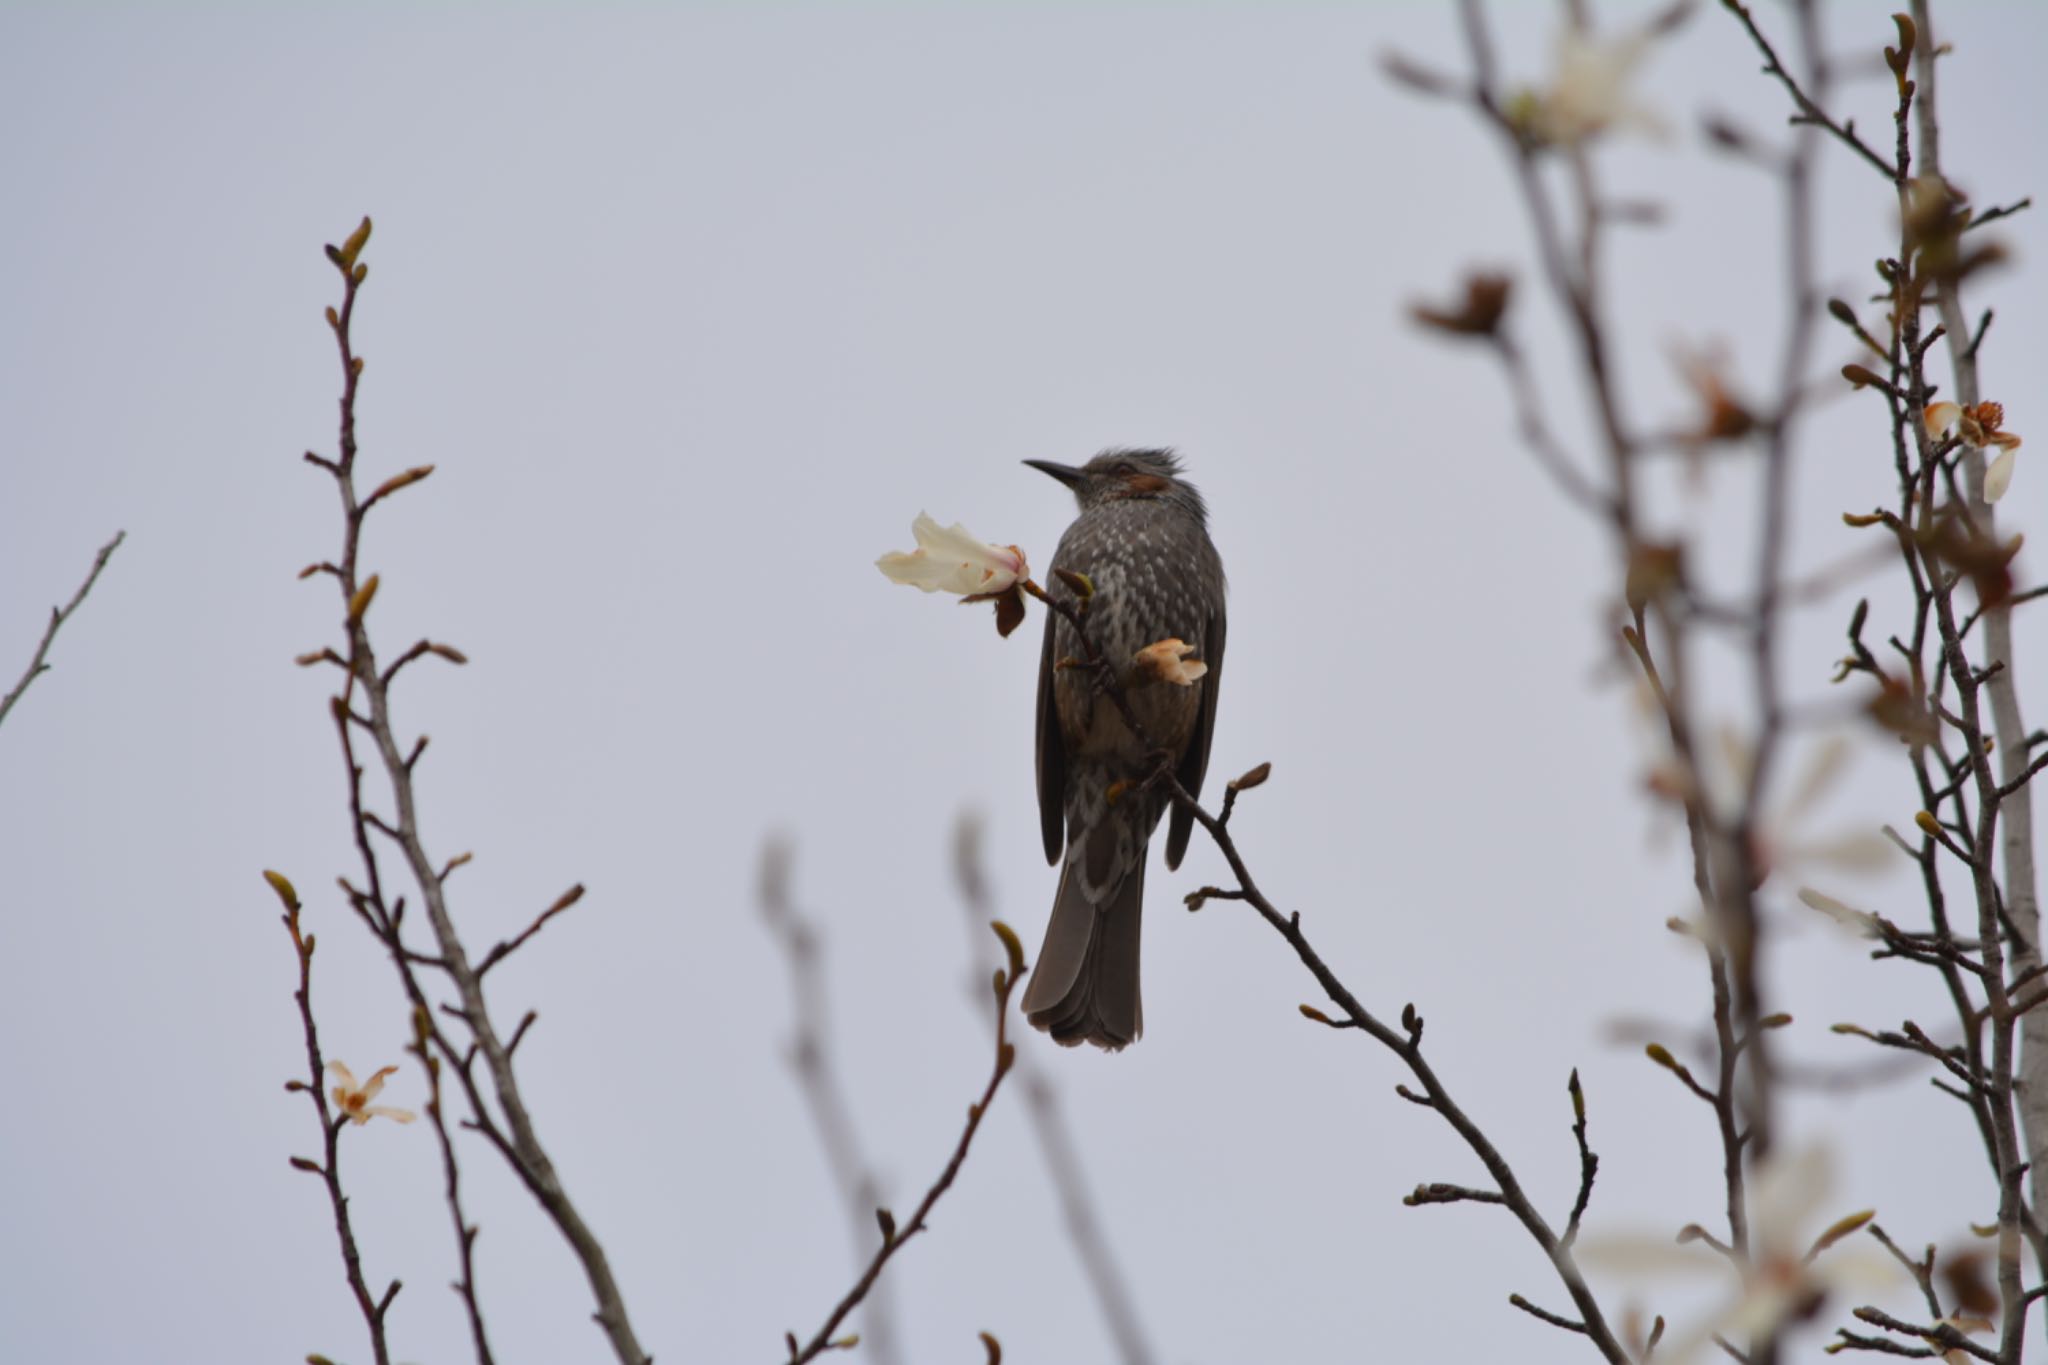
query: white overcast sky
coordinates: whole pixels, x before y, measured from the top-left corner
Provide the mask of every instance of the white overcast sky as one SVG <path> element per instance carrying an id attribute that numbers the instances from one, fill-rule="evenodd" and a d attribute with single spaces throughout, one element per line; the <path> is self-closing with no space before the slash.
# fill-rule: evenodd
<path id="1" fill-rule="evenodd" d="M 1072 506 L 1022 458 L 1078 460 L 1111 443 L 1176 445 L 1208 498 L 1231 585 L 1231 644 L 1213 771 L 1276 765 L 1235 826 L 1261 879 L 1374 1009 L 1418 1003 L 1439 1070 L 1561 1219 L 1577 1172 L 1563 1083 L 1580 1067 L 1603 1165 L 1591 1227 L 1661 1234 L 1718 1216 L 1710 1116 L 1608 1028 L 1649 1015 L 1675 1044 L 1706 1009 L 1704 970 L 1661 925 L 1687 901 L 1678 845 L 1636 798 L 1648 752 L 1601 644 L 1608 548 L 1534 471 L 1483 359 L 1415 333 L 1403 309 L 1481 262 L 1528 274 L 1526 234 L 1496 149 L 1463 112 L 1390 89 L 1376 61 L 1391 46 L 1454 68 L 1462 57 L 1448 5 L 468 7 L 10 7 L 0 15 L 0 669 L 11 684 L 47 614 L 117 527 L 129 538 L 0 737 L 0 1359 L 34 1362 L 367 1360 L 320 1187 L 286 1160 L 315 1150 L 287 943 L 259 869 L 285 870 L 308 897 L 325 1045 L 360 1071 L 404 1059 L 402 997 L 332 886 L 352 866 L 324 676 L 290 660 L 338 636 L 332 588 L 293 577 L 340 540 L 332 487 L 298 455 L 333 448 L 337 366 L 320 311 L 337 293 L 319 246 L 376 215 L 360 321 L 364 469 L 439 466 L 371 530 L 379 641 L 451 640 L 473 665 L 415 670 L 399 692 L 400 722 L 435 739 L 421 770 L 424 836 L 438 857 L 475 850 L 452 895 L 473 946 L 514 930 L 576 880 L 591 895 L 491 983 L 501 1017 L 543 1016 L 520 1055 L 543 1136 L 617 1265 L 643 1340 L 662 1362 L 775 1360 L 784 1330 L 812 1330 L 852 1275 L 843 1217 L 784 1060 L 791 1000 L 751 892 L 762 837 L 796 839 L 800 897 L 826 928 L 835 1034 L 864 1139 L 900 1212 L 935 1173 L 986 1070 L 987 1032 L 962 995 L 970 939 L 946 869 L 956 814 L 983 811 L 1000 906 L 1034 950 L 1055 880 L 1040 854 L 1030 764 L 1036 630 L 999 642 L 984 617 L 884 583 L 870 565 L 923 509 L 1046 559 Z M 1515 1312 L 1509 1292 L 1565 1306 L 1541 1256 L 1498 1210 L 1402 1208 L 1417 1181 L 1482 1178 L 1440 1122 L 1394 1096 L 1391 1058 L 1295 1014 L 1318 991 L 1275 934 L 1228 904 L 1188 917 L 1178 897 L 1225 872 L 1200 842 L 1179 874 L 1151 873 L 1142 1044 L 1117 1057 L 1036 1047 L 1060 1084 L 1106 1224 L 1162 1361 L 1576 1359 L 1584 1346 Z M 1668 349 L 1720 338 L 1752 390 L 1776 373 L 1778 208 L 1768 179 L 1702 153 L 1695 115 L 1712 105 L 1775 137 L 1786 107 L 1727 15 L 1706 4 L 1643 81 L 1675 135 L 1602 153 L 1609 184 L 1667 206 L 1667 226 L 1617 238 L 1611 292 L 1631 413 L 1647 426 L 1687 415 Z M 890 1271 L 914 1362 L 978 1361 L 983 1328 L 1023 1363 L 1112 1359 L 1015 1097 L 1004 1095 L 932 1229 Z M 1994 1207 L 1970 1125 L 1915 1074 L 1874 1095 L 1798 1101 L 1793 1126 L 1846 1154 L 1833 1212 L 1873 1205 L 1904 1244 L 1957 1237 Z M 2048 190 L 2048 8 L 1950 2 L 1944 105 L 1950 173 L 1984 204 Z M 348 1178 L 371 1276 L 407 1282 L 390 1320 L 400 1360 L 465 1358 L 432 1134 L 378 1124 L 347 1137 Z M 483 1294 L 507 1365 L 604 1358 L 580 1280 L 550 1229 L 481 1147 L 470 1150 Z M 1772 977 L 1798 1059 L 1862 1061 L 1828 1023 L 1940 1016 L 1914 969 L 1869 962 L 1793 905 L 1786 879 Z M 1999 229 L 2016 265 L 1976 291 L 1997 309 L 1984 380 L 2028 440 L 2006 519 L 2032 528 L 2048 486 L 2044 221 L 2036 212 Z M 1810 426 L 1796 482 L 1797 563 L 1822 564 L 1857 546 L 1837 514 L 1889 498 L 1890 459 L 1874 402 L 1843 398 Z M 1824 278 L 1860 300 L 1894 226 L 1883 183 L 1831 152 L 1824 181 Z M 1911 788 L 1880 742 L 1868 736 L 1816 830 L 1910 819 Z M 1720 471 L 1674 520 L 1739 554 L 1750 524 L 1746 481 Z M 1849 598 L 1802 618 L 1784 663 L 1795 696 L 1823 695 Z M 1536 289 L 1516 301 L 1559 425 L 1576 437 L 1584 411 Z M 1498 5 L 1503 61 L 1524 80 L 1547 68 L 1551 7 Z M 1873 72 L 1886 9 L 1836 5 L 1829 45 Z M 2020 632 L 2029 718 L 2048 720 L 2048 636 Z M 1865 73 L 1843 96 L 1874 137 L 1889 136 L 1884 85 Z M 1912 889 L 1898 876 L 1838 893 L 1904 915 Z M 1653 1287 L 1652 1307 L 1681 1313 L 1707 1290 Z M 1849 358 L 1830 331 L 1815 373 Z"/>

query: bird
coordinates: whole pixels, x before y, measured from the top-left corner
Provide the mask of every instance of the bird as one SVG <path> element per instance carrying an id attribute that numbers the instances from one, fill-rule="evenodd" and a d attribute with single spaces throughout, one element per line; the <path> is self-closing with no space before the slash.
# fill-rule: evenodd
<path id="1" fill-rule="evenodd" d="M 1208 530 L 1206 505 L 1172 450 L 1110 449 L 1078 467 L 1040 460 L 1023 461 L 1073 490 L 1080 512 L 1058 543 L 1052 567 L 1085 576 L 1093 588 L 1085 607 L 1085 631 L 1124 689 L 1143 738 L 1135 734 L 1088 669 L 1059 666 L 1087 655 L 1072 625 L 1058 612 L 1048 612 L 1037 689 L 1035 767 L 1044 849 L 1049 863 L 1062 867 L 1055 901 L 1023 1005 L 1028 1021 L 1065 1046 L 1088 1043 L 1117 1052 L 1143 1034 L 1138 957 L 1148 843 L 1167 807 L 1173 806 L 1166 850 L 1167 868 L 1179 867 L 1191 833 L 1192 815 L 1158 785 L 1141 785 L 1161 761 L 1170 762 L 1183 789 L 1198 797 L 1208 763 L 1224 658 L 1226 579 Z M 1207 671 L 1189 686 L 1144 681 L 1133 662 L 1138 651 L 1168 638 L 1184 641 Z M 1077 591 L 1056 575 L 1048 590 L 1058 600 L 1078 604 Z"/>

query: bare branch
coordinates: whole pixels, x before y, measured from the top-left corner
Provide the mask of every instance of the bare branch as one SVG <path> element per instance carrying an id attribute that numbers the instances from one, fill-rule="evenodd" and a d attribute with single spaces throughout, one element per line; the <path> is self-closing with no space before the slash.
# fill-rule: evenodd
<path id="1" fill-rule="evenodd" d="M 301 907 L 295 892 L 282 877 L 265 874 L 287 908 L 282 918 L 293 943 L 298 961 L 299 981 L 293 997 L 298 1006 L 306 1048 L 309 1080 L 288 1085 L 308 1095 L 316 1111 L 324 1140 L 324 1160 L 317 1164 L 293 1157 L 293 1166 L 321 1176 L 329 1198 L 349 1288 L 364 1319 L 377 1365 L 391 1365 L 384 1320 L 396 1282 L 382 1302 L 373 1300 L 364 1273 L 340 1172 L 340 1135 L 348 1119 L 331 1111 L 325 1088 L 326 1065 L 321 1052 L 311 1000 L 311 969 L 316 937 L 301 932 Z"/>
<path id="2" fill-rule="evenodd" d="M 50 619 L 27 668 L 14 688 L 0 699 L 0 722 L 4 722 L 8 714 L 33 681 L 51 667 L 46 661 L 51 646 L 59 630 L 78 608 L 92 588 L 114 552 L 125 541 L 125 531 L 120 531 L 97 552 L 90 572 L 66 605 L 52 608 Z"/>
<path id="3" fill-rule="evenodd" d="M 352 820 L 369 887 L 353 901 L 373 931 L 384 942 L 437 1053 L 455 1064 L 472 1111 L 466 1124 L 487 1136 L 558 1228 L 583 1269 L 596 1304 L 595 1316 L 622 1365 L 646 1365 L 647 1354 L 639 1345 L 605 1253 L 570 1197 L 537 1134 L 512 1067 L 511 1049 L 499 1034 L 483 995 L 481 971 L 471 960 L 453 922 L 445 891 L 445 871 L 429 857 L 421 831 L 411 768 L 420 747 L 403 754 L 393 723 L 387 675 L 380 670 L 366 623 L 378 586 L 378 576 L 360 571 L 361 532 L 370 505 L 358 496 L 355 400 L 364 364 L 353 348 L 351 321 L 367 268 L 355 259 L 370 231 L 367 218 L 346 247 L 326 249 L 342 278 L 343 303 L 327 313 L 342 369 L 338 458 L 306 457 L 334 478 L 344 517 L 343 553 L 332 574 L 345 607 L 348 668 L 345 689 L 331 702 L 350 784 Z M 438 949 L 436 966 L 454 988 L 461 1005 L 447 1008 L 474 1039 L 466 1048 L 444 1034 L 415 975 L 414 956 L 398 938 L 398 913 L 386 910 L 377 854 L 367 832 L 374 827 L 395 841 L 416 884 Z M 362 768 L 354 749 L 357 730 L 369 735 L 390 790 L 395 819 L 386 821 L 365 811 L 361 797 Z M 481 1057 L 502 1126 L 472 1076 L 470 1062 Z M 386 493 L 424 476 L 416 473 L 384 483 Z M 367 716 L 351 704 L 360 692 Z"/>

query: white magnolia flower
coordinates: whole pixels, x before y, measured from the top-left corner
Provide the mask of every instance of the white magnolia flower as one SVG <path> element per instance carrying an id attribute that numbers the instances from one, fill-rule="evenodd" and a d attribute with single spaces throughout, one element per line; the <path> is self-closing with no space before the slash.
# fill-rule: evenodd
<path id="1" fill-rule="evenodd" d="M 1986 503 L 1997 502 L 2007 490 L 2013 474 L 2017 450 L 2023 442 L 2019 436 L 2001 429 L 2004 418 L 2003 405 L 1995 402 L 1982 402 L 1969 407 L 1945 401 L 1928 405 L 1923 412 L 1923 420 L 1930 436 L 1941 437 L 1956 429 L 1967 444 L 1980 448 L 1995 447 L 2000 451 L 1986 470 L 1983 494 Z"/>
<path id="2" fill-rule="evenodd" d="M 1016 546 L 997 546 L 979 540 L 958 523 L 944 529 L 922 511 L 912 525 L 918 548 L 910 552 L 889 552 L 875 562 L 882 573 L 894 582 L 914 586 L 928 593 L 942 591 L 965 596 L 985 597 L 1006 592 L 1029 576 L 1024 554 Z"/>
<path id="3" fill-rule="evenodd" d="M 1897 852 L 1877 829 L 1852 826 L 1813 830 L 1815 810 L 1841 779 L 1854 752 L 1847 736 L 1833 733 L 1814 746 L 1783 797 L 1766 803 L 1752 830 L 1752 855 L 1760 873 L 1823 871 L 1857 877 L 1878 876 L 1896 866 Z M 1732 822 L 1742 809 L 1755 763 L 1753 742 L 1731 725 L 1718 726 L 1712 744 L 1689 767 L 1671 747 L 1651 693 L 1639 693 L 1639 708 L 1653 747 L 1653 758 L 1645 784 L 1654 796 L 1679 804 L 1697 793 L 1720 821 Z"/>
<path id="4" fill-rule="evenodd" d="M 359 1087 L 351 1070 L 340 1061 L 329 1061 L 326 1069 L 336 1081 L 330 1093 L 337 1108 L 344 1117 L 358 1126 L 366 1124 L 373 1117 L 385 1117 L 402 1124 L 412 1123 L 417 1117 L 412 1111 L 369 1103 L 381 1092 L 386 1078 L 398 1070 L 394 1065 L 381 1068 Z"/>
<path id="5" fill-rule="evenodd" d="M 1820 1300 L 1837 1291 L 1881 1292 L 1897 1285 L 1900 1268 L 1888 1257 L 1856 1248 L 1831 1251 L 1836 1243 L 1865 1227 L 1875 1216 L 1871 1209 L 1844 1216 L 1816 1232 L 1813 1225 L 1832 1197 L 1835 1163 L 1830 1148 L 1811 1144 L 1787 1156 L 1775 1154 L 1751 1171 L 1750 1255 L 1740 1298 L 1725 1311 L 1713 1331 L 1735 1340 L 1771 1335 L 1788 1321 L 1805 1316 Z"/>
<path id="6" fill-rule="evenodd" d="M 1654 108 L 1636 99 L 1630 89 L 1635 72 L 1649 52 L 1653 35 L 1642 29 L 1604 39 L 1569 27 L 1556 40 L 1553 77 L 1547 87 L 1522 93 L 1510 108 L 1510 117 L 1533 142 L 1546 145 L 1575 146 L 1608 131 L 1636 131 L 1660 137 L 1667 131 L 1664 121 Z"/>
<path id="7" fill-rule="evenodd" d="M 1133 658 L 1138 682 L 1162 682 L 1189 687 L 1207 673 L 1209 667 L 1203 661 L 1187 658 L 1194 652 L 1192 646 L 1177 638 L 1166 638 L 1140 649 Z"/>
<path id="8" fill-rule="evenodd" d="M 1835 1163 L 1829 1148 L 1815 1143 L 1790 1154 L 1777 1154 L 1751 1169 L 1748 1185 L 1748 1255 L 1717 1256 L 1700 1249 L 1698 1228 L 1679 1234 L 1683 1247 L 1633 1236 L 1582 1240 L 1577 1256 L 1587 1266 L 1625 1276 L 1732 1265 L 1740 1278 L 1736 1294 L 1702 1322 L 1676 1337 L 1658 1358 L 1682 1362 L 1718 1337 L 1738 1342 L 1768 1337 L 1812 1315 L 1829 1295 L 1841 1292 L 1877 1295 L 1900 1285 L 1901 1270 L 1887 1255 L 1835 1245 L 1865 1227 L 1875 1216 L 1870 1210 L 1851 1213 L 1815 1231 L 1815 1221 L 1832 1197 Z"/>

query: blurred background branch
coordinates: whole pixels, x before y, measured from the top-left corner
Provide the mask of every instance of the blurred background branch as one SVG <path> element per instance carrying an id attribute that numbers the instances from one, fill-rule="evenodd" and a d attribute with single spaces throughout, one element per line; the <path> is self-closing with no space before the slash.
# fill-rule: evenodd
<path id="1" fill-rule="evenodd" d="M 795 852 L 787 840 L 771 839 L 762 847 L 758 907 L 788 964 L 795 1022 L 788 1056 L 847 1215 L 856 1269 L 866 1266 L 882 1241 L 876 1215 L 885 1203 L 878 1181 L 863 1155 L 850 1106 L 830 1049 L 829 992 L 818 925 L 795 905 L 791 890 Z M 879 1280 L 867 1294 L 861 1310 L 861 1339 L 869 1354 L 883 1365 L 901 1360 L 890 1283 Z M 986 993 L 985 979 L 977 995 Z"/>

